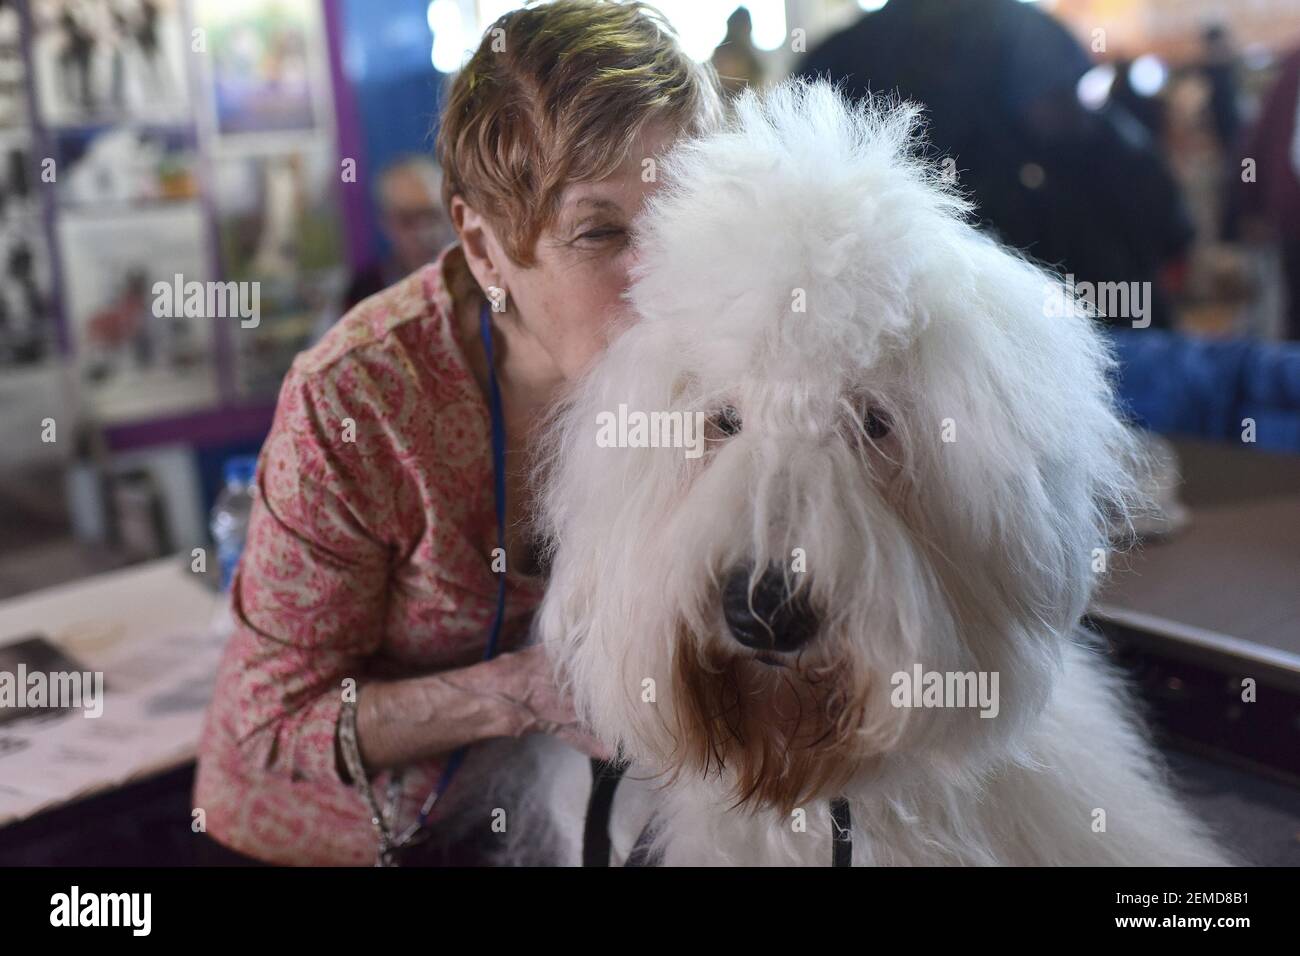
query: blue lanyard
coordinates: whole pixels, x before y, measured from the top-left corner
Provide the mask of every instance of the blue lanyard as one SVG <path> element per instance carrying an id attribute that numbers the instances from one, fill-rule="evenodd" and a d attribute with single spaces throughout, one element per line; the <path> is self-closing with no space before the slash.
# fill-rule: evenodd
<path id="1" fill-rule="evenodd" d="M 503 560 L 505 555 L 506 524 L 505 451 L 506 436 L 501 397 L 495 369 L 493 342 L 489 307 L 485 301 L 480 311 L 480 330 L 488 366 L 492 454 L 494 477 L 494 489 L 498 547 Z M 495 614 L 484 658 L 485 662 L 495 656 L 503 620 L 506 592 L 506 577 L 504 569 L 500 576 Z"/>
<path id="2" fill-rule="evenodd" d="M 492 455 L 494 478 L 495 509 L 497 522 L 497 542 L 501 556 L 505 554 L 506 497 L 505 490 L 505 448 L 506 436 L 500 391 L 495 370 L 492 330 L 489 306 L 485 301 L 480 311 L 480 333 L 488 365 Z M 407 834 L 408 838 L 427 826 L 428 818 L 434 806 L 446 791 L 464 759 L 469 747 L 463 746 L 453 752 L 436 786 L 426 799 L 414 824 Z M 503 571 L 499 576 L 496 606 L 483 661 L 491 660 L 496 654 L 503 622 L 506 596 L 506 577 Z"/>

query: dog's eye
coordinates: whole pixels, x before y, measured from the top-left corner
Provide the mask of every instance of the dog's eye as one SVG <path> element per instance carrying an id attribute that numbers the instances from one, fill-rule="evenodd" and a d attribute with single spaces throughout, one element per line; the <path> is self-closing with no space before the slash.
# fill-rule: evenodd
<path id="1" fill-rule="evenodd" d="M 717 413 L 711 419 L 713 425 L 724 437 L 730 437 L 740 432 L 742 425 L 742 420 L 738 411 L 732 406 L 725 406 Z"/>
<path id="2" fill-rule="evenodd" d="M 864 428 L 868 437 L 873 440 L 880 440 L 887 436 L 891 429 L 891 424 L 887 416 L 875 409 L 869 409 L 864 418 Z"/>

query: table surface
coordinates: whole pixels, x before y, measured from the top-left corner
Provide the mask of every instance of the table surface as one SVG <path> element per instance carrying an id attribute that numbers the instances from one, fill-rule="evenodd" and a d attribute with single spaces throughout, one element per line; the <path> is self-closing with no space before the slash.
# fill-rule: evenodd
<path id="1" fill-rule="evenodd" d="M 44 636 L 89 670 L 104 672 L 108 694 L 113 692 L 114 673 L 127 652 L 141 660 L 191 653 L 180 635 L 220 629 L 226 616 L 226 598 L 208 588 L 180 556 L 174 556 L 0 602 L 0 644 L 35 635 Z M 0 826 L 51 808 L 194 760 L 204 710 L 191 707 L 169 707 L 159 719 L 161 734 L 137 736 L 138 745 L 114 749 L 94 776 L 81 775 L 66 789 L 29 780 L 5 780 L 5 758 L 0 755 Z M 125 711 L 136 721 L 144 711 L 106 705 L 102 716 L 95 720 L 70 719 L 78 729 L 111 735 L 116 719 Z M 0 725 L 0 738 L 22 734 L 12 725 Z M 209 661 L 215 649 L 209 644 L 199 650 Z"/>
<path id="2" fill-rule="evenodd" d="M 1190 511 L 1189 525 L 1167 539 L 1150 541 L 1119 557 L 1093 609 L 1098 616 L 1176 641 L 1271 664 L 1300 673 L 1300 456 L 1270 454 L 1233 446 L 1176 441 L 1183 481 L 1179 495 Z"/>

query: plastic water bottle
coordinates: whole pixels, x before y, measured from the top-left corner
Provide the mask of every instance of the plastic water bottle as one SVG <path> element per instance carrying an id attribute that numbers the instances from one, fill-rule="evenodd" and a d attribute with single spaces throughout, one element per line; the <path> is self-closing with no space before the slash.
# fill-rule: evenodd
<path id="1" fill-rule="evenodd" d="M 225 461 L 223 469 L 225 487 L 217 496 L 211 515 L 210 528 L 216 546 L 222 590 L 228 591 L 244 545 L 253 499 L 256 492 L 254 481 L 256 458 L 252 456 L 238 456 Z"/>

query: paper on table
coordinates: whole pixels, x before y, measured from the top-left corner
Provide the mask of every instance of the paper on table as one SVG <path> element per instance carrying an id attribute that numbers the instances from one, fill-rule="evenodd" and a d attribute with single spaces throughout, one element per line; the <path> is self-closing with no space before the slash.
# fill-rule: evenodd
<path id="1" fill-rule="evenodd" d="M 213 687 L 226 632 L 220 629 L 181 633 L 164 641 L 125 644 L 119 652 L 100 661 L 106 686 L 101 717 L 87 719 L 80 710 L 15 722 L 0 732 L 0 824 L 151 772 L 191 755 Z"/>

